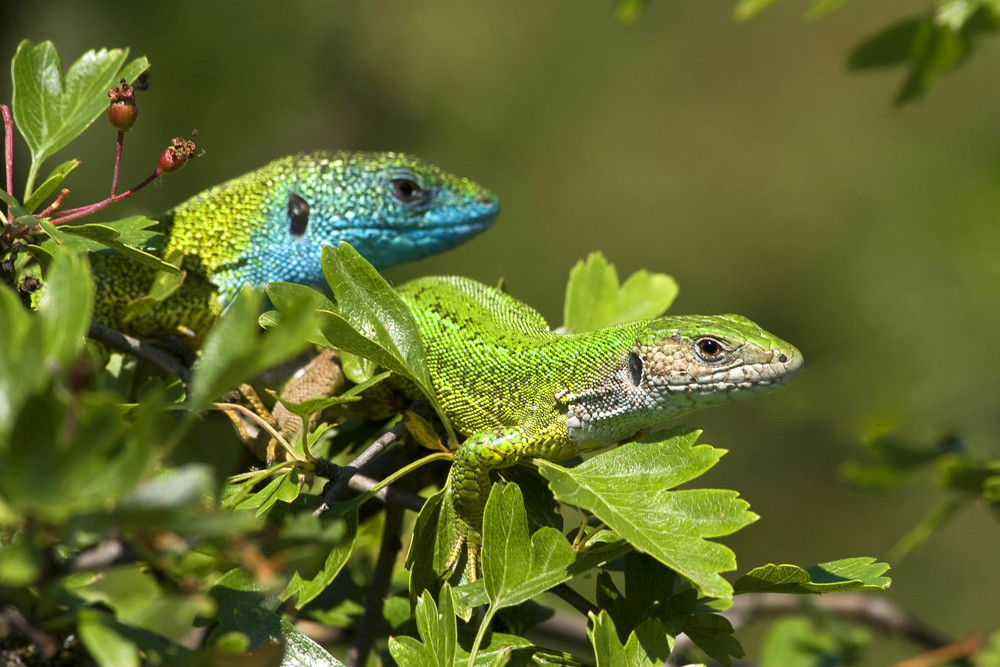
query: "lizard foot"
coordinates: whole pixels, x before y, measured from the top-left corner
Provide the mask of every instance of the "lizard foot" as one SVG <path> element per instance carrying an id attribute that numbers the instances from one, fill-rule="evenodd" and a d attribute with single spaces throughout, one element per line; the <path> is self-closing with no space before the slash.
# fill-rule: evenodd
<path id="1" fill-rule="evenodd" d="M 444 569 L 444 578 L 449 577 L 457 565 L 463 552 L 466 552 L 466 578 L 469 583 L 476 581 L 478 577 L 478 565 L 481 546 L 481 538 L 478 534 L 474 534 L 468 526 L 463 526 L 460 520 L 455 528 L 455 539 L 451 547 Z"/>

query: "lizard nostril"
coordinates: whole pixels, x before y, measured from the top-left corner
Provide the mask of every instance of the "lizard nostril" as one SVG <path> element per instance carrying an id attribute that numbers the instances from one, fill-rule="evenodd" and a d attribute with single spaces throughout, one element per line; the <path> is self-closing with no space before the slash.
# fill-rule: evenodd
<path id="1" fill-rule="evenodd" d="M 780 363 L 785 363 L 788 361 L 788 357 L 784 354 L 780 354 L 778 359 Z"/>

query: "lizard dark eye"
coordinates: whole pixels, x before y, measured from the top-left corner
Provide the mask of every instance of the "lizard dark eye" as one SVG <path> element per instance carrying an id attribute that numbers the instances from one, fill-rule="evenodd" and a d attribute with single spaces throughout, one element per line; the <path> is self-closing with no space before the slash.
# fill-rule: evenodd
<path id="1" fill-rule="evenodd" d="M 396 197 L 401 201 L 405 203 L 416 201 L 421 197 L 423 191 L 420 187 L 414 180 L 407 178 L 397 178 L 392 180 L 393 191 Z"/>
<path id="2" fill-rule="evenodd" d="M 696 342 L 696 347 L 700 357 L 706 361 L 712 362 L 722 360 L 724 350 L 722 344 L 716 340 L 711 338 L 704 338 Z"/>
<path id="3" fill-rule="evenodd" d="M 631 351 L 628 356 L 628 366 L 632 383 L 636 386 L 640 385 L 642 378 L 643 364 L 641 359 L 636 352 Z"/>
<path id="4" fill-rule="evenodd" d="M 289 230 L 292 235 L 296 237 L 300 237 L 304 235 L 308 225 L 310 208 L 308 203 L 300 196 L 294 192 L 289 195 L 287 207 L 287 213 L 289 220 Z"/>

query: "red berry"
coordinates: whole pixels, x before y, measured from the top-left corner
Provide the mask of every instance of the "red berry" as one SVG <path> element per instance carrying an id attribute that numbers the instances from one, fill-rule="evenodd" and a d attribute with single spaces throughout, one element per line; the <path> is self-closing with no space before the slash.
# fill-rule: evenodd
<path id="1" fill-rule="evenodd" d="M 122 131 L 129 131 L 136 122 L 138 111 L 137 105 L 135 101 L 133 88 L 128 84 L 126 80 L 122 79 L 121 84 L 108 91 L 110 101 L 109 112 L 109 120 L 114 127 Z"/>

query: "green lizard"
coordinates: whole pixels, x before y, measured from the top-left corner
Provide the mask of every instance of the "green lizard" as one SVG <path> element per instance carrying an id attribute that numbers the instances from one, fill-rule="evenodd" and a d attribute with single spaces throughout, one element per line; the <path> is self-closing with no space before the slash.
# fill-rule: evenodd
<path id="1" fill-rule="evenodd" d="M 459 244 L 490 227 L 500 208 L 494 194 L 469 180 L 453 176 L 414 157 L 400 153 L 318 152 L 283 157 L 261 168 L 203 192 L 165 214 L 161 221 L 166 238 L 163 257 L 183 256 L 184 283 L 165 300 L 148 308 L 134 307 L 148 295 L 157 273 L 117 254 L 97 253 L 91 258 L 97 285 L 95 320 L 133 335 L 156 338 L 169 333 L 185 333 L 194 347 L 243 285 L 261 289 L 269 282 L 288 281 L 324 288 L 325 284 L 320 264 L 321 247 L 347 240 L 376 267 L 383 268 L 440 252 Z"/>
<path id="2" fill-rule="evenodd" d="M 596 331 L 568 334 L 554 333 L 536 310 L 498 290 L 462 277 L 429 277 L 408 282 L 398 292 L 414 315 L 423 341 L 430 376 L 442 408 L 457 431 L 469 437 L 456 450 L 450 477 L 451 497 L 457 520 L 456 535 L 446 569 L 453 570 L 465 545 L 468 551 L 467 572 L 470 581 L 476 579 L 483 509 L 490 487 L 490 470 L 508 467 L 530 457 L 559 461 L 592 449 L 629 441 L 679 415 L 773 390 L 795 377 L 804 362 L 799 350 L 738 315 L 664 317 L 621 324 Z"/>

